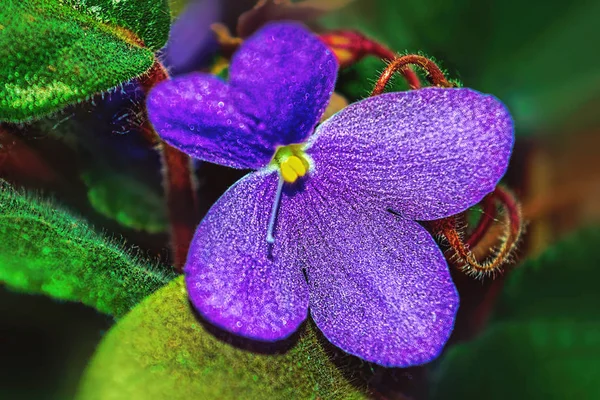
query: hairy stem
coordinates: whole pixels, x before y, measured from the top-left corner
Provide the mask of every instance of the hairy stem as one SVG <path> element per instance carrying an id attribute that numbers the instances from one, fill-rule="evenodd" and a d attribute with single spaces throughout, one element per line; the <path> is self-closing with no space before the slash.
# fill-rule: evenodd
<path id="1" fill-rule="evenodd" d="M 199 219 L 194 177 L 192 171 L 190 158 L 184 153 L 162 141 L 156 133 L 146 117 L 141 130 L 148 142 L 160 151 L 163 168 L 163 184 L 165 188 L 170 225 L 171 243 L 171 249 L 175 268 L 181 272 L 185 263 L 189 247 L 197 224 Z M 138 79 L 146 94 L 158 83 L 169 78 L 167 71 L 157 59 L 149 72 Z"/>
<path id="2" fill-rule="evenodd" d="M 483 199 L 481 203 L 482 209 L 482 215 L 480 220 L 476 227 L 466 240 L 466 244 L 470 249 L 476 246 L 487 232 L 492 225 L 496 216 L 496 206 L 494 196 L 493 194 L 489 194 Z"/>
<path id="3" fill-rule="evenodd" d="M 477 277 L 492 276 L 499 271 L 502 266 L 509 261 L 515 249 L 521 235 L 523 223 L 521 209 L 514 196 L 505 189 L 498 186 L 490 196 L 493 200 L 503 206 L 505 210 L 502 222 L 503 231 L 500 235 L 499 245 L 493 250 L 490 258 L 481 262 L 476 258 L 475 253 L 471 248 L 476 246 L 487 232 L 490 232 L 494 225 L 485 220 L 480 221 L 480 225 L 484 224 L 485 229 L 477 227 L 470 238 L 465 241 L 459 231 L 456 217 L 454 216 L 432 222 L 435 230 L 444 236 L 455 253 L 456 261 L 464 272 Z M 484 209 L 491 206 L 485 200 Z"/>
<path id="4" fill-rule="evenodd" d="M 333 49 L 342 68 L 347 67 L 357 62 L 366 56 L 371 55 L 386 61 L 391 61 L 396 58 L 396 54 L 390 49 L 374 40 L 367 37 L 359 32 L 352 30 L 339 30 L 324 33 L 319 36 L 323 42 Z M 416 73 L 407 65 L 399 70 L 411 89 L 417 89 L 421 87 L 421 83 Z"/>
<path id="5" fill-rule="evenodd" d="M 442 87 L 453 87 L 453 84 L 448 81 L 439 67 L 432 61 L 424 56 L 416 55 L 407 55 L 397 57 L 388 65 L 381 75 L 375 86 L 371 95 L 372 96 L 378 95 L 384 92 L 386 86 L 395 72 L 404 72 L 408 66 L 413 65 L 422 68 L 427 74 L 427 78 L 432 85 Z"/>

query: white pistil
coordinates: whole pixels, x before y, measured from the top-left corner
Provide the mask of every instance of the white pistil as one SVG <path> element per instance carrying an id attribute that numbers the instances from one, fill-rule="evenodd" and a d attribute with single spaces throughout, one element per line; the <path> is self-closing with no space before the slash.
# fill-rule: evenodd
<path id="1" fill-rule="evenodd" d="M 274 244 L 275 240 L 274 235 L 275 225 L 277 217 L 280 202 L 284 183 L 283 177 L 279 173 L 279 181 L 272 208 L 268 226 L 267 238 L 266 239 L 269 244 Z"/>

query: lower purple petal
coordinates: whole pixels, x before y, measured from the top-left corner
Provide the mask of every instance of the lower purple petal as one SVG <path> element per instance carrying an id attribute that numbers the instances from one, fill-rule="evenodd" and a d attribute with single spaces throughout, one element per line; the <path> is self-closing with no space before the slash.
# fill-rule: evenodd
<path id="1" fill-rule="evenodd" d="M 295 243 L 289 243 L 285 220 L 278 223 L 277 242 L 269 246 L 266 240 L 270 214 L 277 187 L 278 174 L 261 171 L 246 176 L 226 192 L 211 209 L 200 225 L 193 240 L 185 269 L 186 283 L 192 304 L 209 322 L 238 335 L 257 340 L 274 341 L 286 338 L 306 319 L 308 306 L 308 290 L 298 263 Z"/>
<path id="2" fill-rule="evenodd" d="M 391 367 L 404 367 L 426 363 L 439 355 L 452 330 L 459 300 L 443 255 L 429 233 L 417 223 L 397 217 L 385 211 L 371 212 L 355 199 L 331 196 L 329 188 L 310 178 L 300 198 L 307 212 L 296 221 L 302 234 L 299 238 L 304 249 L 302 256 L 309 282 L 311 314 L 318 327 L 331 342 L 345 351 L 368 361 Z"/>

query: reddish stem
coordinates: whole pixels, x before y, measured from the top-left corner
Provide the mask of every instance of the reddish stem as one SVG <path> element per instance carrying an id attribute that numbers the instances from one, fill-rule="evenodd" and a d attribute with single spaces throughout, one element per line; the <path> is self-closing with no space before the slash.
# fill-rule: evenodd
<path id="1" fill-rule="evenodd" d="M 395 72 L 403 72 L 408 66 L 413 65 L 421 67 L 427 74 L 427 78 L 432 85 L 443 87 L 454 87 L 445 77 L 445 76 L 439 67 L 432 61 L 424 56 L 416 55 L 407 55 L 395 58 L 382 73 L 376 84 L 371 96 L 379 95 L 384 92 L 386 86 Z"/>
<path id="2" fill-rule="evenodd" d="M 177 270 L 181 272 L 185 263 L 188 251 L 196 226 L 199 221 L 198 207 L 195 189 L 195 182 L 191 167 L 191 160 L 186 154 L 163 142 L 154 130 L 147 117 L 141 128 L 146 139 L 160 152 L 163 166 L 163 183 L 165 187 L 171 234 L 171 247 L 174 265 Z M 146 93 L 158 83 L 169 78 L 168 73 L 157 59 L 151 69 L 144 75 L 139 78 L 139 82 Z"/>
<path id="3" fill-rule="evenodd" d="M 497 198 L 507 211 L 508 215 L 509 224 L 510 230 L 509 234 L 514 238 L 518 238 L 520 235 L 523 227 L 523 223 L 522 212 L 520 205 L 513 194 L 501 187 L 499 185 L 493 193 L 496 198 Z"/>
<path id="4" fill-rule="evenodd" d="M 504 220 L 504 232 L 500 238 L 500 244 L 494 252 L 491 258 L 483 262 L 478 261 L 474 253 L 469 246 L 463 239 L 457 228 L 457 224 L 456 217 L 452 216 L 441 220 L 432 221 L 433 229 L 444 236 L 455 253 L 457 260 L 462 265 L 461 269 L 468 274 L 480 277 L 488 275 L 493 275 L 511 258 L 521 234 L 523 224 L 522 220 L 520 207 L 513 195 L 501 187 L 497 187 L 490 196 L 504 207 L 506 213 Z M 478 238 L 471 241 L 475 244 L 481 241 L 485 233 L 487 233 L 492 225 L 490 223 L 484 232 L 478 234 Z"/>
<path id="5" fill-rule="evenodd" d="M 465 242 L 468 247 L 472 248 L 476 246 L 491 226 L 496 216 L 496 206 L 493 194 L 488 194 L 483 200 L 481 205 L 482 207 L 482 215 L 480 220 L 477 226 L 469 236 Z"/>
<path id="6" fill-rule="evenodd" d="M 327 44 L 332 49 L 341 49 L 346 50 L 354 56 L 346 62 L 339 62 L 342 68 L 357 62 L 365 56 L 371 55 L 387 61 L 391 61 L 395 59 L 396 55 L 392 50 L 372 39 L 371 39 L 356 31 L 350 30 L 341 30 L 324 33 L 320 35 L 321 40 Z M 421 83 L 416 73 L 408 65 L 399 71 L 407 82 L 411 89 L 417 89 L 421 87 Z"/>

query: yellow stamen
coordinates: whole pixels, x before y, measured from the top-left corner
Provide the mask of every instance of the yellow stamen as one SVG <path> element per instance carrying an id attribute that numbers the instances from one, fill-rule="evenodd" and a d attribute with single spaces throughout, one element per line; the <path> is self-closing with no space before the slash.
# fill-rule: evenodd
<path id="1" fill-rule="evenodd" d="M 307 169 L 304 164 L 299 157 L 295 156 L 292 156 L 287 159 L 285 163 L 289 165 L 297 174 L 300 178 L 306 174 L 307 170 Z"/>
<path id="2" fill-rule="evenodd" d="M 280 166 L 280 171 L 282 176 L 285 182 L 292 183 L 296 181 L 298 177 L 298 175 L 291 166 L 287 162 L 283 162 Z"/>
<path id="3" fill-rule="evenodd" d="M 278 149 L 274 157 L 272 162 L 278 166 L 282 179 L 288 183 L 292 183 L 296 182 L 298 178 L 306 175 L 309 171 L 310 165 L 308 160 L 300 145 L 294 145 L 283 146 Z"/>

